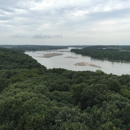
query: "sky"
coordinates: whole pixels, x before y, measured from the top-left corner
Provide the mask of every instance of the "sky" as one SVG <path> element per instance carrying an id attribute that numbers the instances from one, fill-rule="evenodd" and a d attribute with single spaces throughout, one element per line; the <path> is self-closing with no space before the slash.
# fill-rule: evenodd
<path id="1" fill-rule="evenodd" d="M 7 45 L 5 44 L 30 45 L 28 44 L 35 45 L 93 45 L 130 45 L 130 0 L 0 0 L 0 44 Z"/>

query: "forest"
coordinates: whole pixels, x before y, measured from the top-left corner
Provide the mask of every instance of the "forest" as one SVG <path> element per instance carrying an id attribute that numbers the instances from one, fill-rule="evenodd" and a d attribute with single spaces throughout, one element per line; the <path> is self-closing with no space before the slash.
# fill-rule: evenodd
<path id="1" fill-rule="evenodd" d="M 92 56 L 90 57 L 102 60 L 104 60 L 116 61 L 123 62 L 130 62 L 130 46 L 88 46 L 90 47 L 85 47 L 82 49 L 72 49 L 71 52 L 73 52 L 77 54 L 80 54 L 84 56 Z"/>
<path id="2" fill-rule="evenodd" d="M 98 69 L 96 72 L 86 71 L 81 71 L 77 72 L 63 69 L 46 69 L 46 67 L 40 64 L 29 56 L 19 51 L 4 48 L 0 48 L 0 130 L 130 130 L 130 75 L 125 75 L 119 76 L 111 74 L 106 74 Z"/>
<path id="3" fill-rule="evenodd" d="M 19 51 L 23 52 L 28 51 L 36 51 L 47 50 L 60 49 L 65 49 L 68 47 L 66 46 L 55 46 L 41 45 L 0 45 L 0 47 L 10 49 Z"/>

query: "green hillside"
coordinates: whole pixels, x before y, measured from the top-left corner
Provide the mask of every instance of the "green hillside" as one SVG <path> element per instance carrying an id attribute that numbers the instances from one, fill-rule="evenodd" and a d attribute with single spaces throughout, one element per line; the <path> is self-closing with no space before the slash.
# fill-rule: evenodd
<path id="1" fill-rule="evenodd" d="M 0 130 L 129 130 L 130 128 L 130 76 L 126 75 L 118 76 L 110 74 L 109 75 L 104 73 L 99 70 L 95 72 L 86 71 L 80 72 L 76 72 L 63 69 L 47 69 L 29 56 L 19 52 L 7 49 L 0 48 Z"/>

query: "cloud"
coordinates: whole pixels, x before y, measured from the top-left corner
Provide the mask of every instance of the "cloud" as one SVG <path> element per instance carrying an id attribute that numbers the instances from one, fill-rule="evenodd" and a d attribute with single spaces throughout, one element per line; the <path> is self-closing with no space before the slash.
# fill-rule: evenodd
<path id="1" fill-rule="evenodd" d="M 11 37 L 16 38 L 27 38 L 28 36 L 21 34 L 14 34 L 16 35 L 12 35 Z"/>
<path id="2" fill-rule="evenodd" d="M 66 39 L 72 38 L 74 39 L 82 36 L 83 39 L 86 40 L 86 34 L 87 36 L 88 37 L 94 37 L 93 33 L 102 33 L 106 32 L 112 28 L 112 32 L 110 33 L 114 33 L 117 32 L 121 34 L 127 32 L 123 30 L 126 30 L 126 28 L 129 34 L 128 30 L 130 30 L 129 20 L 130 14 L 130 1 L 128 0 L 106 0 L 108 1 L 100 0 L 93 1 L 91 0 L 64 0 L 60 1 L 54 0 L 28 0 L 30 1 L 24 0 L 1 0 L 0 3 L 0 40 L 2 37 L 2 35 L 7 36 L 24 38 L 23 36 L 25 36 L 29 37 L 33 39 L 38 39 L 47 38 L 45 39 L 62 37 L 61 33 L 62 35 L 63 33 L 65 37 L 61 38 L 63 39 L 68 38 Z M 16 34 L 20 34 L 24 35 L 22 36 L 20 35 L 16 35 Z M 53 33 L 57 31 L 57 34 Z M 125 20 L 122 22 L 120 21 Z M 109 22 L 112 21 L 112 23 Z M 110 35 L 107 36 L 110 37 Z M 103 24 L 106 23 L 108 24 Z"/>
<path id="3" fill-rule="evenodd" d="M 34 35 L 33 38 L 61 38 L 62 36 L 62 34 L 36 34 L 38 35 Z"/>

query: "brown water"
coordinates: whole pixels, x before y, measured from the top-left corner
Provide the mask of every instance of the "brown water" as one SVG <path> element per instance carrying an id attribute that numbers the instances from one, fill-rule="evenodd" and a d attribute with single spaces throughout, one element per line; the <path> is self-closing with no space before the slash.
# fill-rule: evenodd
<path id="1" fill-rule="evenodd" d="M 93 58 L 86 56 L 80 56 L 82 55 L 72 53 L 68 50 L 72 49 L 70 48 L 66 49 L 56 50 L 50 51 L 52 50 L 48 51 L 26 51 L 25 54 L 27 54 L 31 56 L 31 57 L 35 59 L 40 63 L 48 68 L 64 68 L 69 70 L 80 71 L 88 71 L 86 70 L 92 71 L 101 70 L 106 73 L 110 74 L 110 73 L 118 75 L 126 74 L 130 74 L 130 63 L 114 62 L 109 61 L 105 60 L 105 61 L 93 59 Z M 87 62 L 93 64 L 94 64 L 101 67 L 102 68 L 98 68 L 90 66 L 75 66 L 74 64 L 79 62 Z M 43 56 L 44 54 L 48 54 L 51 53 L 61 53 L 64 55 L 61 55 L 49 58 L 44 58 Z M 66 58 L 68 57 L 75 57 L 73 58 Z"/>

